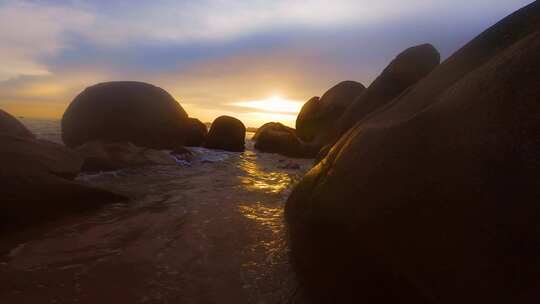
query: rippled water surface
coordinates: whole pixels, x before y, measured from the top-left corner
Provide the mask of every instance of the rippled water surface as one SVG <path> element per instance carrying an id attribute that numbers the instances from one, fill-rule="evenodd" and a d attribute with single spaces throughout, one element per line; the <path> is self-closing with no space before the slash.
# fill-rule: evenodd
<path id="1" fill-rule="evenodd" d="M 112 205 L 88 214 L 69 217 L 36 229 L 11 236 L 0 241 L 0 298 L 6 303 L 288 303 L 294 298 L 296 283 L 287 261 L 287 251 L 283 223 L 283 204 L 292 186 L 310 166 L 310 161 L 289 159 L 281 156 L 255 152 L 249 143 L 245 153 L 233 153 L 195 148 L 196 157 L 190 163 L 174 166 L 156 166 L 90 175 L 81 175 L 78 179 L 82 182 L 123 193 L 131 198 L 128 203 Z M 57 123 L 33 122 L 23 121 L 39 135 L 52 140 L 59 140 Z M 290 161 L 300 165 L 300 170 L 283 169 Z"/>

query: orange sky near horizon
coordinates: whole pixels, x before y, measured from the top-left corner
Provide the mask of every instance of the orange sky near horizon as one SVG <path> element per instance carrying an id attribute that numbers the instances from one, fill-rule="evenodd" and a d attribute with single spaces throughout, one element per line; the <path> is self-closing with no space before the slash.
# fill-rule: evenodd
<path id="1" fill-rule="evenodd" d="M 232 106 L 246 109 L 245 113 L 231 110 L 216 108 L 207 108 L 191 103 L 180 103 L 190 117 L 195 117 L 206 123 L 207 122 L 211 123 L 217 116 L 226 115 L 236 117 L 243 121 L 246 126 L 251 127 L 259 127 L 265 123 L 270 122 L 280 122 L 291 127 L 295 126 L 296 118 L 304 102 L 301 101 L 291 100 L 276 95 L 256 100 L 252 100 L 233 102 L 226 104 Z M 30 100 L 28 101 L 9 102 L 1 104 L 1 108 L 7 112 L 17 117 L 21 117 L 47 119 L 60 119 L 70 102 L 46 101 L 34 102 Z M 41 94 L 47 95 L 46 92 L 57 93 L 56 87 L 40 87 Z M 20 95 L 31 97 L 37 91 L 28 91 Z M 180 99 L 175 97 L 177 101 Z"/>

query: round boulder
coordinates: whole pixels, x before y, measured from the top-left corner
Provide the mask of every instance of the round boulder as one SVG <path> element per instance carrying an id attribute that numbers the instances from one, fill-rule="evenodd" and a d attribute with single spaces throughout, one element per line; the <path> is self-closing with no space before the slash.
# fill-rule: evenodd
<path id="1" fill-rule="evenodd" d="M 187 126 L 187 138 L 184 144 L 186 146 L 190 146 L 194 147 L 201 146 L 204 142 L 208 132 L 206 125 L 198 119 L 194 118 L 189 118 Z"/>
<path id="2" fill-rule="evenodd" d="M 382 107 L 404 92 L 408 88 L 412 86 L 422 79 L 437 67 L 440 62 L 440 53 L 430 44 L 422 44 L 407 49 L 401 53 L 395 58 L 363 93 L 350 105 L 336 124 L 336 130 L 332 144 L 357 122 L 363 119 L 369 114 Z"/>
<path id="3" fill-rule="evenodd" d="M 108 82 L 95 85 L 86 89 L 75 98 L 64 113 L 62 120 L 62 137 L 65 144 L 71 147 L 76 147 L 90 141 L 100 140 L 106 142 L 131 142 L 138 146 L 159 149 L 172 148 L 183 143 L 186 139 L 186 129 L 188 116 L 181 106 L 171 95 L 161 88 L 143 82 Z"/>
<path id="4" fill-rule="evenodd" d="M 19 121 L 17 119 L 6 112 L 0 109 L 0 133 L 3 134 L 15 136 L 19 136 L 29 138 L 34 138 L 35 136 Z"/>
<path id="5" fill-rule="evenodd" d="M 317 129 L 316 124 L 316 120 L 315 118 L 319 112 L 320 98 L 316 96 L 307 101 L 302 107 L 297 117 L 296 124 L 296 132 L 299 138 L 305 141 L 310 142 L 315 138 Z"/>
<path id="6" fill-rule="evenodd" d="M 212 124 L 205 143 L 204 146 L 211 149 L 218 149 L 235 152 L 243 152 L 245 149 L 245 137 L 246 129 L 243 123 L 239 120 L 233 117 L 227 116 L 221 116 L 216 118 Z"/>
<path id="7" fill-rule="evenodd" d="M 306 157 L 306 151 L 304 143 L 298 138 L 294 129 L 277 122 L 270 122 L 260 127 L 255 134 L 253 138 L 255 142 L 255 148 L 263 152 L 276 153 L 292 157 Z"/>
<path id="8" fill-rule="evenodd" d="M 335 121 L 340 118 L 343 113 L 365 89 L 362 84 L 354 81 L 344 81 L 339 83 L 326 92 L 321 98 L 315 97 L 309 100 L 302 108 L 297 118 L 296 127 L 299 136 L 302 140 L 310 142 L 314 141 L 319 142 L 323 145 L 325 139 L 333 128 Z"/>

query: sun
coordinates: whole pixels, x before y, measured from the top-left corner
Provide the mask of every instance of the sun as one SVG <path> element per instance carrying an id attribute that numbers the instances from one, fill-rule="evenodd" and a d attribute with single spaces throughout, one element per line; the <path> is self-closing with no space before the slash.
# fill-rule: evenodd
<path id="1" fill-rule="evenodd" d="M 237 102 L 231 105 L 259 110 L 263 112 L 274 113 L 280 113 L 295 114 L 299 113 L 303 104 L 302 102 L 283 98 L 278 95 L 274 95 L 265 99 L 248 101 Z"/>

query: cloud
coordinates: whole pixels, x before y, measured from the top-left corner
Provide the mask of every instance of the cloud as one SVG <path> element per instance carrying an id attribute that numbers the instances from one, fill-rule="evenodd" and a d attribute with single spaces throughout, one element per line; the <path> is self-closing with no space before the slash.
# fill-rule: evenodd
<path id="1" fill-rule="evenodd" d="M 321 0 L 227 0 L 189 0 L 185 1 L 167 0 L 141 1 L 143 0 L 119 1 L 73 0 L 75 1 L 55 1 L 17 2 L 9 6 L 27 6 L 26 12 L 32 10 L 31 16 L 49 16 L 64 11 L 63 17 L 71 15 L 68 21 L 83 21 L 81 26 L 59 22 L 57 26 L 69 25 L 77 34 L 94 43 L 106 47 L 117 47 L 132 43 L 138 44 L 161 42 L 188 43 L 207 41 L 228 41 L 256 33 L 274 30 L 306 29 L 317 30 L 350 26 L 370 26 L 400 19 L 430 16 L 449 19 L 470 15 L 477 19 L 479 10 L 486 14 L 485 7 L 513 10 L 532 1 L 530 0 L 515 0 L 511 3 L 507 0 L 458 0 L 448 1 L 414 0 L 409 1 L 395 0 L 337 0 L 333 1 Z"/>
<path id="2" fill-rule="evenodd" d="M 64 34 L 69 31 L 81 31 L 91 24 L 93 17 L 78 10 L 67 7 L 51 5 L 40 5 L 33 3 L 21 1 L 6 1 L 0 7 L 0 57 L 3 61 L 0 65 L 0 81 L 21 75 L 45 75 L 50 73 L 47 66 L 40 62 L 40 58 L 44 56 L 51 56 L 57 54 L 66 47 Z"/>
<path id="3" fill-rule="evenodd" d="M 356 80 L 368 85 L 394 56 L 407 47 L 431 41 L 446 57 L 484 29 L 531 0 L 455 0 L 451 1 L 411 0 L 380 0 L 376 1 L 348 0 L 325 1 L 321 0 L 251 0 L 191 0 L 179 1 L 165 0 L 143 1 L 68 0 L 0 1 L 0 59 L 0 106 L 22 113 L 48 111 L 50 116 L 58 116 L 77 93 L 96 82 L 125 79 L 150 82 L 163 87 L 175 96 L 192 116 L 208 121 L 222 114 L 238 115 L 250 125 L 256 125 L 269 119 L 293 121 L 294 114 L 278 113 L 270 114 L 239 106 L 237 102 L 264 99 L 276 94 L 288 99 L 304 101 L 315 95 L 320 95 L 333 84 L 346 79 Z"/>

